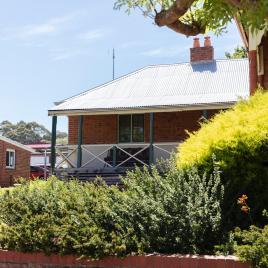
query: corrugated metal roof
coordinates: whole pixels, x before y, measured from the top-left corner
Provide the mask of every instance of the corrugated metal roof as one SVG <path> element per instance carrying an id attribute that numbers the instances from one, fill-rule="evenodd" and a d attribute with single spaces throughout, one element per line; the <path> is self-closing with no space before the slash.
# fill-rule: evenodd
<path id="1" fill-rule="evenodd" d="M 118 112 L 124 110 L 134 110 L 158 108 L 168 109 L 166 107 L 191 107 L 201 105 L 220 104 L 224 104 L 236 102 L 240 98 L 249 98 L 249 64 L 247 59 L 237 59 L 235 60 L 219 60 L 194 64 L 187 63 L 183 64 L 149 66 L 134 72 L 110 82 L 87 91 L 81 94 L 65 100 L 49 110 L 49 114 L 58 114 L 85 111 L 93 113 L 108 111 Z"/>

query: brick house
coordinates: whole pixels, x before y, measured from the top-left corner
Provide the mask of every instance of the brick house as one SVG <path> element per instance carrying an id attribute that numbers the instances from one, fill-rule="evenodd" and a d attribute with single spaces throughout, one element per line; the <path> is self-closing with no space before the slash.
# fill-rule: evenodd
<path id="1" fill-rule="evenodd" d="M 200 40 L 195 37 L 193 46 L 190 50 L 190 63 L 149 66 L 60 102 L 56 106 L 49 110 L 49 114 L 52 118 L 52 158 L 51 165 L 57 171 L 62 170 L 62 164 L 67 164 L 68 168 L 64 170 L 70 175 L 108 173 L 117 173 L 134 165 L 150 165 L 163 158 L 169 158 L 171 154 L 187 136 L 187 132 L 196 131 L 200 125 L 200 120 L 208 119 L 220 110 L 232 107 L 241 98 L 249 98 L 248 59 L 229 60 L 214 60 L 214 50 L 209 37 L 205 37 L 204 46 L 200 46 Z M 57 120 L 57 116 L 67 116 L 69 123 L 69 146 L 55 147 L 55 140 Z M 54 156 L 56 152 L 62 156 L 62 161 L 56 163 Z"/>
<path id="2" fill-rule="evenodd" d="M 267 29 L 252 32 L 246 28 L 241 24 L 237 21 L 237 25 L 241 35 L 244 45 L 249 51 L 249 66 L 250 88 L 250 94 L 252 95 L 255 91 L 258 86 L 268 89 L 268 34 Z"/>
<path id="3" fill-rule="evenodd" d="M 34 151 L 26 146 L 2 136 L 0 136 L 0 187 L 6 187 L 11 186 L 14 182 L 15 178 L 19 177 L 30 178 L 30 161 L 31 155 Z"/>

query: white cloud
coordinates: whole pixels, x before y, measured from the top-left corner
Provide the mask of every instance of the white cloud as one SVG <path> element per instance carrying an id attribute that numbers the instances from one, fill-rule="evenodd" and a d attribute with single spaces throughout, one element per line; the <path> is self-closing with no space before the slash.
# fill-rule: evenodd
<path id="1" fill-rule="evenodd" d="M 22 26 L 3 29 L 0 33 L 1 39 L 4 40 L 22 39 L 23 40 L 30 39 L 34 37 L 42 36 L 57 33 L 61 31 L 66 23 L 69 22 L 78 16 L 78 12 L 64 16 L 52 18 L 47 21 L 43 23 L 37 24 L 31 24 Z"/>
<path id="2" fill-rule="evenodd" d="M 80 34 L 79 33 L 78 38 L 82 39 L 86 41 L 92 41 L 103 38 L 107 33 L 105 30 L 101 29 L 94 29 L 96 30 L 91 30 Z"/>

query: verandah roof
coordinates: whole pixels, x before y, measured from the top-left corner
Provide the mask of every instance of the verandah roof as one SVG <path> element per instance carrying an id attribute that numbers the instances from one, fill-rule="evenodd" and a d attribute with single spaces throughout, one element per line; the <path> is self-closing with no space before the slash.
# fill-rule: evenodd
<path id="1" fill-rule="evenodd" d="M 75 96 L 65 100 L 49 110 L 49 115 L 95 114 L 110 113 L 136 112 L 203 109 L 224 108 L 230 107 L 240 98 L 249 98 L 249 64 L 247 59 L 233 59 L 231 60 L 219 60 L 194 64 L 189 63 L 165 65 L 149 66 L 105 84 L 94 88 Z"/>

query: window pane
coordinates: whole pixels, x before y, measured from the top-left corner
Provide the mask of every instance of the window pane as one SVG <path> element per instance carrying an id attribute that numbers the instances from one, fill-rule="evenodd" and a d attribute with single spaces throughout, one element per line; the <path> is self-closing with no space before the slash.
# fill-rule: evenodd
<path id="1" fill-rule="evenodd" d="M 15 166 L 15 156 L 14 152 L 10 152 L 10 166 L 13 167 Z"/>
<path id="2" fill-rule="evenodd" d="M 124 143 L 131 142 L 131 115 L 120 115 L 119 118 L 119 141 L 120 143 Z"/>
<path id="3" fill-rule="evenodd" d="M 7 150 L 6 155 L 6 167 L 9 167 L 10 165 L 9 157 L 9 153 Z"/>
<path id="4" fill-rule="evenodd" d="M 132 141 L 135 142 L 144 142 L 144 116 L 143 114 L 139 114 L 137 115 L 133 115 L 132 118 Z"/>

